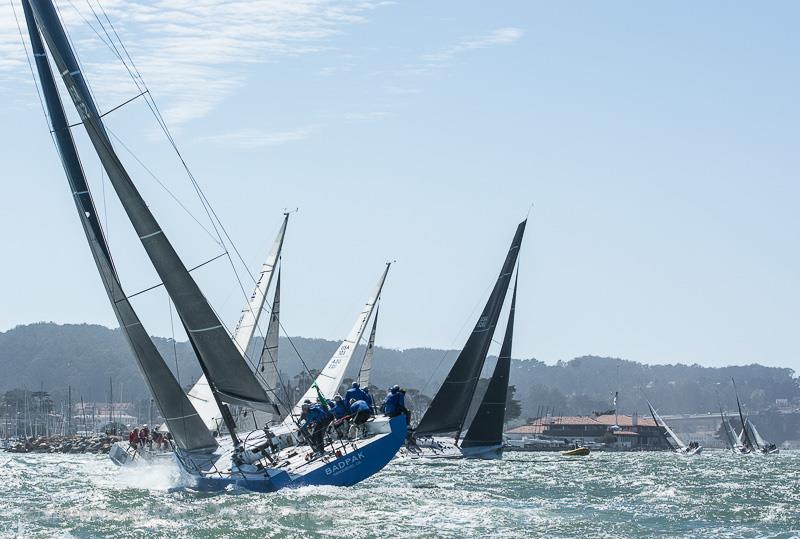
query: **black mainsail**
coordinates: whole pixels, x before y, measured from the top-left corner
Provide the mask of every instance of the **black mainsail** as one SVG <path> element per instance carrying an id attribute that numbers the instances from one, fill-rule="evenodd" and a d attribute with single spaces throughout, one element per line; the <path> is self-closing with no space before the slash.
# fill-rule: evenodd
<path id="1" fill-rule="evenodd" d="M 751 450 L 753 449 L 753 443 L 749 435 L 748 430 L 746 427 L 746 421 L 743 414 L 738 394 L 738 390 L 736 388 L 735 381 L 732 377 L 732 382 L 734 389 L 737 402 L 738 411 L 742 427 L 742 438 L 744 447 Z"/>
<path id="2" fill-rule="evenodd" d="M 497 281 L 475 327 L 441 387 L 434 397 L 414 433 L 420 435 L 430 435 L 440 433 L 456 432 L 456 440 L 460 436 L 491 342 L 518 255 L 527 220 L 519 224 Z"/>
<path id="3" fill-rule="evenodd" d="M 135 356 L 137 363 L 178 447 L 186 451 L 213 451 L 218 445 L 193 407 L 147 333 L 121 287 L 102 228 L 99 221 L 92 197 L 56 86 L 42 41 L 36 26 L 31 8 L 27 0 L 22 0 L 23 9 L 44 99 L 54 138 L 92 254 L 119 324 Z"/>
<path id="4" fill-rule="evenodd" d="M 81 121 L 130 220 L 175 307 L 215 395 L 220 401 L 267 411 L 273 410 L 270 400 L 250 369 L 220 320 L 209 304 L 144 201 L 113 148 L 82 73 L 51 0 L 30 0 L 37 24 L 80 116 Z"/>
<path id="5" fill-rule="evenodd" d="M 504 338 L 494 371 L 476 414 L 462 442 L 461 447 L 495 446 L 502 445 L 509 382 L 517 288 L 517 279 L 515 279 L 510 309 Z"/>

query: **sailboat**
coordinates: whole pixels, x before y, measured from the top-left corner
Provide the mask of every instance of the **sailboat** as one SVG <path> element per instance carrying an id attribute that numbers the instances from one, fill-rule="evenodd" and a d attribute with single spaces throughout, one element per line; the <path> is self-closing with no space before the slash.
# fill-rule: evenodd
<path id="1" fill-rule="evenodd" d="M 744 416 L 735 382 L 735 381 L 732 377 L 732 383 L 733 385 L 737 403 L 737 407 L 742 429 L 737 438 L 738 445 L 743 448 L 742 453 L 753 453 L 756 449 L 752 440 L 751 439 L 746 426 L 747 422 Z"/>
<path id="2" fill-rule="evenodd" d="M 675 453 L 687 456 L 699 455 L 704 448 L 696 442 L 691 442 L 687 444 L 671 429 L 656 411 L 648 399 L 645 396 L 645 400 L 655 423 L 664 429 L 666 434 L 665 439 Z"/>
<path id="3" fill-rule="evenodd" d="M 22 0 L 39 79 L 53 134 L 91 251 L 113 309 L 146 381 L 175 441 L 175 456 L 184 477 L 199 489 L 216 490 L 237 486 L 256 491 L 274 491 L 285 487 L 305 485 L 353 485 L 382 469 L 402 445 L 406 431 L 404 418 L 386 419 L 385 431 L 337 445 L 327 444 L 317 453 L 304 443 L 281 450 L 273 450 L 267 430 L 239 433 L 228 405 L 232 405 L 272 413 L 274 404 L 247 364 L 245 358 L 208 302 L 142 197 L 115 151 L 68 38 L 51 0 Z M 154 346 L 123 290 L 101 227 L 51 69 L 49 59 L 53 60 L 94 149 L 102 164 L 113 188 L 179 316 L 227 429 L 229 438 L 215 439 Z"/>
<path id="4" fill-rule="evenodd" d="M 737 435 L 728 418 L 720 405 L 720 413 L 722 425 L 722 429 L 725 435 L 725 441 L 728 448 L 729 449 L 736 454 L 745 454 L 749 453 L 749 450 L 743 446 L 740 439 Z"/>
<path id="5" fill-rule="evenodd" d="M 505 334 L 500 353 L 487 390 L 479 405 L 478 410 L 463 439 L 461 437 L 480 374 L 483 368 L 517 259 L 527 220 L 519 224 L 494 288 L 468 340 L 422 418 L 400 454 L 412 458 L 502 458 L 503 430 L 509 375 L 517 285 L 515 280 L 514 291 Z M 435 436 L 455 432 L 454 436 Z"/>

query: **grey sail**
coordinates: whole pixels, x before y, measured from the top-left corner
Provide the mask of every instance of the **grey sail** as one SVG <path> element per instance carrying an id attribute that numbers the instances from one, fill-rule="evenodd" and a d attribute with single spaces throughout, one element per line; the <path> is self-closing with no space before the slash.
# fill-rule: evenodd
<path id="1" fill-rule="evenodd" d="M 462 442 L 462 447 L 499 446 L 503 444 L 503 435 L 510 371 L 517 288 L 517 284 L 515 280 L 508 320 L 503 341 L 494 371 L 476 414 Z"/>
<path id="2" fill-rule="evenodd" d="M 438 392 L 435 396 L 414 432 L 420 435 L 454 432 L 459 436 L 468 412 L 482 368 L 484 364 L 518 255 L 527 220 L 519 224 L 496 283 L 475 327 Z"/>
<path id="3" fill-rule="evenodd" d="M 278 355 L 280 320 L 280 298 L 281 276 L 278 271 L 270 318 L 264 342 L 257 369 L 261 372 L 262 379 L 267 391 L 271 393 L 278 417 L 283 417 L 288 411 L 287 401 L 280 385 L 278 365 Z"/>
<path id="4" fill-rule="evenodd" d="M 80 116 L 82 122 L 124 209 L 174 305 L 201 364 L 218 399 L 233 404 L 269 411 L 273 408 L 269 399 L 230 337 L 145 203 L 113 148 L 51 0 L 30 0 L 37 24 Z"/>
<path id="5" fill-rule="evenodd" d="M 364 354 L 361 366 L 357 377 L 357 381 L 362 388 L 369 388 L 371 371 L 374 353 L 374 348 L 379 310 L 377 306 L 369 338 Z"/>
<path id="6" fill-rule="evenodd" d="M 36 27 L 28 0 L 21 0 L 40 82 L 54 137 L 90 249 L 119 324 L 131 348 L 147 385 L 179 448 L 186 451 L 213 451 L 217 445 L 153 343 L 123 291 L 114 267 L 77 151 L 55 83 L 40 35 Z"/>

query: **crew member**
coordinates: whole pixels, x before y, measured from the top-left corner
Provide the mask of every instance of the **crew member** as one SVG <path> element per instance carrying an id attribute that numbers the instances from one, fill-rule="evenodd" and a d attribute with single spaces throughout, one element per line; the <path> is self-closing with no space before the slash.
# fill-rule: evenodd
<path id="1" fill-rule="evenodd" d="M 331 410 L 335 419 L 341 419 L 347 415 L 347 409 L 348 407 L 345 403 L 341 395 L 337 394 L 334 397 L 334 405 Z"/>
<path id="2" fill-rule="evenodd" d="M 139 439 L 139 430 L 138 428 L 134 428 L 129 434 L 129 444 L 131 448 L 136 449 L 138 445 Z"/>
<path id="3" fill-rule="evenodd" d="M 318 453 L 322 453 L 324 449 L 324 434 L 327 427 L 334 418 L 329 411 L 320 404 L 315 404 L 308 407 L 308 409 L 305 420 L 305 424 L 301 428 L 308 436 L 311 447 Z"/>
<path id="4" fill-rule="evenodd" d="M 368 403 L 368 405 L 371 405 L 372 400 L 369 394 L 360 388 L 360 384 L 357 382 L 353 382 L 351 388 L 347 390 L 344 400 L 347 406 L 353 400 L 362 400 Z M 349 407 L 348 408 L 348 412 L 350 412 Z"/>
<path id="5" fill-rule="evenodd" d="M 349 403 L 353 424 L 360 425 L 366 422 L 369 418 L 371 414 L 371 409 L 368 403 L 363 400 L 356 400 L 352 399 Z"/>

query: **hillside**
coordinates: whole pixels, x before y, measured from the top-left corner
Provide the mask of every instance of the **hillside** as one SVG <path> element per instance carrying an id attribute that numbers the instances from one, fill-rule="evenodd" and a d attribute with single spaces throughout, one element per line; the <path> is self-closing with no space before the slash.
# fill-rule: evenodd
<path id="1" fill-rule="evenodd" d="M 619 406 L 622 411 L 647 411 L 638 388 L 643 389 L 663 413 L 673 413 L 717 410 L 717 393 L 726 409 L 735 407 L 730 379 L 735 377 L 744 402 L 753 410 L 768 409 L 779 397 L 800 402 L 800 389 L 793 370 L 755 365 L 710 368 L 697 365 L 647 365 L 633 361 L 587 356 L 551 365 L 532 359 L 513 359 L 511 383 L 517 387 L 516 398 L 522 402 L 522 417 L 531 417 L 544 407 L 559 413 L 587 413 L 610 408 L 614 391 L 619 387 L 620 395 Z M 141 394 L 142 379 L 121 332 L 97 325 L 65 325 L 38 323 L 16 327 L 0 335 L 0 392 L 18 387 L 38 390 L 40 386 L 52 393 L 55 401 L 63 399 L 68 385 L 86 400 L 106 400 L 110 376 L 114 381 L 116 399 L 132 399 L 131 391 Z M 458 352 L 423 348 L 400 350 L 377 348 L 373 372 L 375 385 L 383 388 L 397 383 L 429 395 L 435 392 Z M 172 343 L 171 339 L 155 338 L 155 342 L 183 385 L 190 385 L 201 373 L 187 342 Z M 333 352 L 338 343 L 321 339 L 295 337 L 291 340 L 310 369 L 320 368 Z M 279 359 L 286 380 L 301 372 L 303 366 L 286 338 L 282 338 Z M 485 373 L 493 366 L 494 358 L 490 358 Z M 356 351 L 355 370 L 362 353 Z"/>

